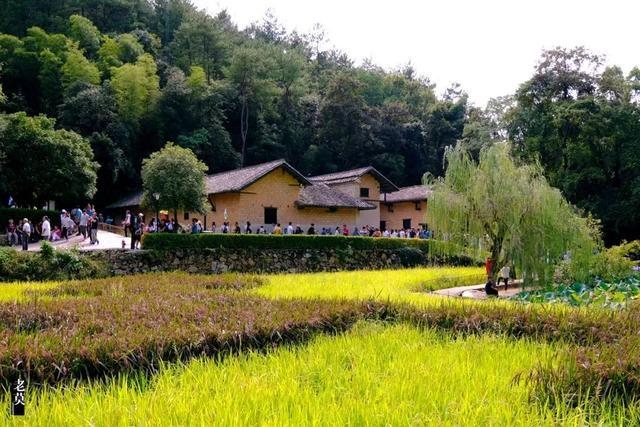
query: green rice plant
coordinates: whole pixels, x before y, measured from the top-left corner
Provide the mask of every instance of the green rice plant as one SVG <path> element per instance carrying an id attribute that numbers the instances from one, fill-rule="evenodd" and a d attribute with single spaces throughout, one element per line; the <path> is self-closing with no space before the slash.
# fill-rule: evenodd
<path id="1" fill-rule="evenodd" d="M 60 286 L 61 282 L 57 282 L 20 282 L 0 283 L 0 302 L 10 302 L 17 303 L 34 299 L 33 292 L 40 292 L 50 290 Z"/>
<path id="2" fill-rule="evenodd" d="M 422 302 L 440 298 L 427 295 L 425 292 L 449 287 L 481 284 L 485 280 L 484 269 L 476 267 L 432 267 L 394 270 L 366 271 L 362 270 L 345 272 L 274 275 L 265 276 L 265 285 L 251 291 L 255 294 L 272 298 L 291 298 L 352 299 L 374 299 L 380 301 Z"/>
<path id="3" fill-rule="evenodd" d="M 34 299 L 26 303 L 0 304 L 0 383 L 5 386 L 19 376 L 29 379 L 31 383 L 55 383 L 74 378 L 89 378 L 110 376 L 120 372 L 156 372 L 160 361 L 179 361 L 202 355 L 227 354 L 250 348 L 262 348 L 287 342 L 304 341 L 317 332 L 332 332 L 344 330 L 356 321 L 371 314 L 384 313 L 371 303 L 292 300 L 270 300 L 237 292 L 241 288 L 255 286 L 258 279 L 247 276 L 198 276 L 175 273 L 142 275 L 83 282 L 73 282 L 33 294 Z M 48 298 L 35 299 L 36 295 Z"/>
<path id="4" fill-rule="evenodd" d="M 24 419 L 2 415 L 8 424 L 36 426 L 89 425 L 102 426 L 125 425 L 150 426 L 219 425 L 229 426 L 258 425 L 289 426 L 316 425 L 436 425 L 466 426 L 491 425 L 499 426 L 624 425 L 640 413 L 636 406 L 625 411 L 614 406 L 594 412 L 589 406 L 551 408 L 544 405 L 531 405 L 528 385 L 513 379 L 520 373 L 528 371 L 540 361 L 552 360 L 553 354 L 564 346 L 543 344 L 528 340 L 515 340 L 490 335 L 463 337 L 414 328 L 407 325 L 386 326 L 378 323 L 360 323 L 347 334 L 332 337 L 320 336 L 304 347 L 279 348 L 265 353 L 251 352 L 223 360 L 197 359 L 183 365 L 166 367 L 152 379 L 133 375 L 115 378 L 106 383 L 85 382 L 64 387 L 48 388 L 28 393 L 27 414 Z M 9 396 L 5 394 L 3 404 L 8 405 Z"/>

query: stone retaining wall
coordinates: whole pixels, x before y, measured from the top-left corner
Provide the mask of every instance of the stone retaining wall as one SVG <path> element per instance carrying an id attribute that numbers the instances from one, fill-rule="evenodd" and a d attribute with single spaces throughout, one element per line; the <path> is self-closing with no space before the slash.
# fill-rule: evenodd
<path id="1" fill-rule="evenodd" d="M 170 251 L 161 251 L 141 250 L 137 251 L 121 250 L 100 250 L 83 252 L 83 256 L 104 261 L 111 275 L 123 275 L 154 271 L 166 271 L 179 270 L 196 273 L 248 272 L 265 273 L 335 271 L 343 270 L 397 268 L 407 265 L 407 257 L 397 250 L 320 250 L 316 249 L 296 250 L 216 249 L 178 249 Z M 415 252 L 411 264 L 428 264 L 427 256 L 420 258 L 420 251 L 416 263 Z"/>

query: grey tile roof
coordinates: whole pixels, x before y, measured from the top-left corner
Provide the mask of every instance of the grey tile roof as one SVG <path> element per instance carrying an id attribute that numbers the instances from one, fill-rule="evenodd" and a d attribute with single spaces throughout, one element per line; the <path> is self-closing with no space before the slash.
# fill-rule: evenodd
<path id="1" fill-rule="evenodd" d="M 373 175 L 379 182 L 381 187 L 381 191 L 389 193 L 398 190 L 398 187 L 394 184 L 375 168 L 370 166 L 355 169 L 310 177 L 308 179 L 314 183 L 323 183 L 329 185 L 355 181 L 367 174 Z"/>
<path id="2" fill-rule="evenodd" d="M 363 210 L 371 209 L 375 209 L 376 206 L 363 200 L 353 197 L 334 189 L 323 183 L 318 183 L 301 189 L 296 205 L 300 207 L 315 207 L 338 208 L 355 208 Z"/>
<path id="3" fill-rule="evenodd" d="M 206 189 L 208 194 L 214 194 L 240 191 L 277 168 L 282 167 L 298 179 L 299 182 L 304 185 L 311 185 L 310 181 L 283 159 L 279 159 L 274 161 L 211 175 L 206 176 Z"/>
<path id="4" fill-rule="evenodd" d="M 294 176 L 302 185 L 311 185 L 311 182 L 283 159 L 273 161 L 210 175 L 205 178 L 205 182 L 207 194 L 214 194 L 240 191 L 275 169 L 282 167 Z M 142 191 L 139 191 L 134 194 L 129 195 L 107 206 L 107 208 L 119 208 L 139 205 L 142 200 Z"/>
<path id="5" fill-rule="evenodd" d="M 417 185 L 400 188 L 398 191 L 396 191 L 380 195 L 380 202 L 393 203 L 405 201 L 417 201 L 426 200 L 432 191 L 429 187 L 422 185 Z"/>
<path id="6" fill-rule="evenodd" d="M 143 192 L 139 190 L 138 192 L 128 195 L 122 198 L 111 204 L 106 206 L 107 209 L 121 208 L 138 206 L 141 205 Z"/>

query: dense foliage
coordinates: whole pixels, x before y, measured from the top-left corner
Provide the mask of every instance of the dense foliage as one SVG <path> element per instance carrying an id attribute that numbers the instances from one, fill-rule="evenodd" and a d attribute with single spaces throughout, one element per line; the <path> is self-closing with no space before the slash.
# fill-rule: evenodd
<path id="1" fill-rule="evenodd" d="M 477 163 L 472 159 L 466 149 L 461 145 L 448 149 L 445 155 L 447 169 L 444 177 L 432 182 L 433 192 L 429 201 L 429 217 L 430 225 L 438 237 L 458 245 L 487 251 L 493 261 L 493 276 L 503 265 L 513 265 L 524 280 L 548 283 L 553 276 L 556 266 L 568 252 L 571 257 L 574 276 L 583 279 L 589 276 L 589 267 L 597 236 L 587 220 L 579 215 L 558 190 L 549 185 L 538 165 L 519 162 L 513 159 L 510 144 L 499 143 L 481 149 Z"/>
<path id="2" fill-rule="evenodd" d="M 640 103 L 640 69 L 634 67 L 626 76 L 618 66 L 603 67 L 604 58 L 590 53 L 583 48 L 559 49 L 544 52 L 532 78 L 521 85 L 513 98 L 516 103 L 507 115 L 506 126 L 509 135 L 524 157 L 540 159 L 550 183 L 561 190 L 568 200 L 601 219 L 607 242 L 614 242 L 625 238 L 630 240 L 640 237 L 640 194 L 637 190 L 640 184 Z"/>
<path id="3" fill-rule="evenodd" d="M 45 114 L 58 119 L 57 126 L 79 133 L 91 146 L 99 168 L 97 204 L 107 203 L 140 186 L 140 162 L 169 141 L 190 149 L 208 166 L 211 173 L 284 157 L 307 175 L 372 164 L 400 185 L 417 183 L 424 172 L 441 173 L 441 151 L 462 136 L 467 97 L 454 88 L 439 99 L 430 80 L 417 76 L 410 66 L 389 73 L 370 63 L 356 68 L 346 54 L 326 48 L 321 29 L 310 34 L 287 33 L 272 15 L 240 32 L 225 12 L 212 17 L 183 0 L 139 1 L 64 1 L 42 7 L 36 2 L 7 2 L 0 24 L 0 80 L 6 99 L 0 108 L 9 113 L 25 110 L 29 115 Z M 11 186 L 0 191 L 13 194 L 19 190 Z"/>
<path id="4" fill-rule="evenodd" d="M 609 243 L 640 237 L 639 155 L 640 109 L 638 102 L 640 72 L 636 67 L 625 75 L 618 66 L 603 67 L 604 59 L 581 48 L 544 50 L 532 78 L 522 84 L 514 95 L 493 98 L 484 109 L 468 104 L 466 95 L 455 85 L 437 96 L 434 84 L 408 66 L 388 72 L 368 61 L 357 67 L 345 53 L 329 48 L 321 27 L 308 34 L 288 33 L 272 14 L 240 31 L 225 10 L 214 16 L 198 10 L 187 0 L 61 0 L 43 5 L 34 0 L 4 2 L 0 22 L 0 112 L 42 114 L 57 119 L 55 126 L 74 132 L 68 139 L 88 142 L 99 165 L 96 200 L 100 206 L 140 187 L 141 161 L 169 141 L 190 149 L 214 172 L 284 157 L 307 175 L 372 164 L 399 185 L 417 184 L 424 173 L 442 175 L 444 148 L 460 141 L 476 156 L 483 146 L 507 139 L 516 145 L 518 154 L 529 160 L 539 159 L 550 184 L 560 189 L 568 200 L 602 220 L 605 241 Z M 13 185 L 0 188 L 0 197 L 25 197 Z M 32 204 L 31 194 L 19 203 Z M 0 160 L 6 157 L 0 145 Z M 37 153 L 25 152 L 32 159 Z"/>
<path id="5" fill-rule="evenodd" d="M 93 278 L 106 276 L 108 270 L 101 262 L 79 255 L 78 251 L 66 250 L 54 250 L 50 244 L 44 243 L 41 249 L 37 254 L 20 252 L 12 248 L 0 247 L 0 282 L 9 281 L 36 281 Z"/>

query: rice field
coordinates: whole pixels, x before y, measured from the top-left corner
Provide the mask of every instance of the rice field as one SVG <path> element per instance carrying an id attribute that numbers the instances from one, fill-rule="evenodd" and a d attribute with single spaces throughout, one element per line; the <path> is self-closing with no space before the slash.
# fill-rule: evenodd
<path id="1" fill-rule="evenodd" d="M 0 283 L 0 302 L 14 302 L 12 303 L 22 302 L 33 298 L 29 293 L 31 291 L 44 291 L 54 289 L 60 285 L 60 282 L 22 282 Z"/>
<path id="2" fill-rule="evenodd" d="M 263 297 L 275 298 L 334 299 L 355 299 L 359 300 L 372 299 L 382 301 L 409 302 L 419 303 L 433 299 L 427 292 L 445 288 L 481 284 L 487 279 L 483 268 L 473 267 L 433 267 L 396 270 L 364 271 L 349 271 L 343 272 L 276 275 L 265 276 L 266 284 L 251 291 Z"/>
<path id="3" fill-rule="evenodd" d="M 621 425 L 630 420 L 612 408 L 596 412 L 583 408 L 553 410 L 530 403 L 526 384 L 513 380 L 517 375 L 530 369 L 540 362 L 550 360 L 558 347 L 526 340 L 515 340 L 493 336 L 457 337 L 403 325 L 360 323 L 348 333 L 337 337 L 320 336 L 306 346 L 282 348 L 266 353 L 250 353 L 222 360 L 198 359 L 185 365 L 168 367 L 149 381 L 139 377 L 113 379 L 107 384 L 91 383 L 65 388 L 47 389 L 32 397 L 28 404 L 28 416 L 16 424 L 35 426 L 80 425 L 110 426 L 123 425 L 157 426 L 162 425 L 252 425 L 292 426 L 311 425 L 445 425 L 460 426 L 493 425 L 525 426 L 556 425 Z"/>
<path id="4" fill-rule="evenodd" d="M 585 344 L 616 342 L 637 324 L 640 315 L 591 309 L 495 302 L 457 301 L 429 295 L 427 290 L 481 283 L 482 269 L 465 267 L 257 276 L 195 276 L 183 274 L 153 274 L 86 282 L 59 282 L 0 285 L 0 322 L 2 369 L 9 373 L 16 360 L 36 361 L 49 385 L 30 387 L 27 396 L 27 416 L 20 419 L 0 410 L 0 424 L 39 426 L 277 425 L 448 425 L 452 426 L 631 425 L 640 421 L 640 404 L 633 402 L 626 407 L 611 400 L 582 402 L 580 395 L 570 401 L 559 395 L 552 406 L 548 398 L 535 393 L 532 384 L 525 380 L 537 369 L 562 369 L 566 360 L 562 357 Z M 64 376 L 49 369 L 48 365 L 73 367 Z M 88 366 L 98 375 L 88 380 L 82 373 Z M 10 396 L 0 394 L 1 405 L 8 409 Z M 26 329 L 20 319 L 33 317 L 33 325 Z"/>

